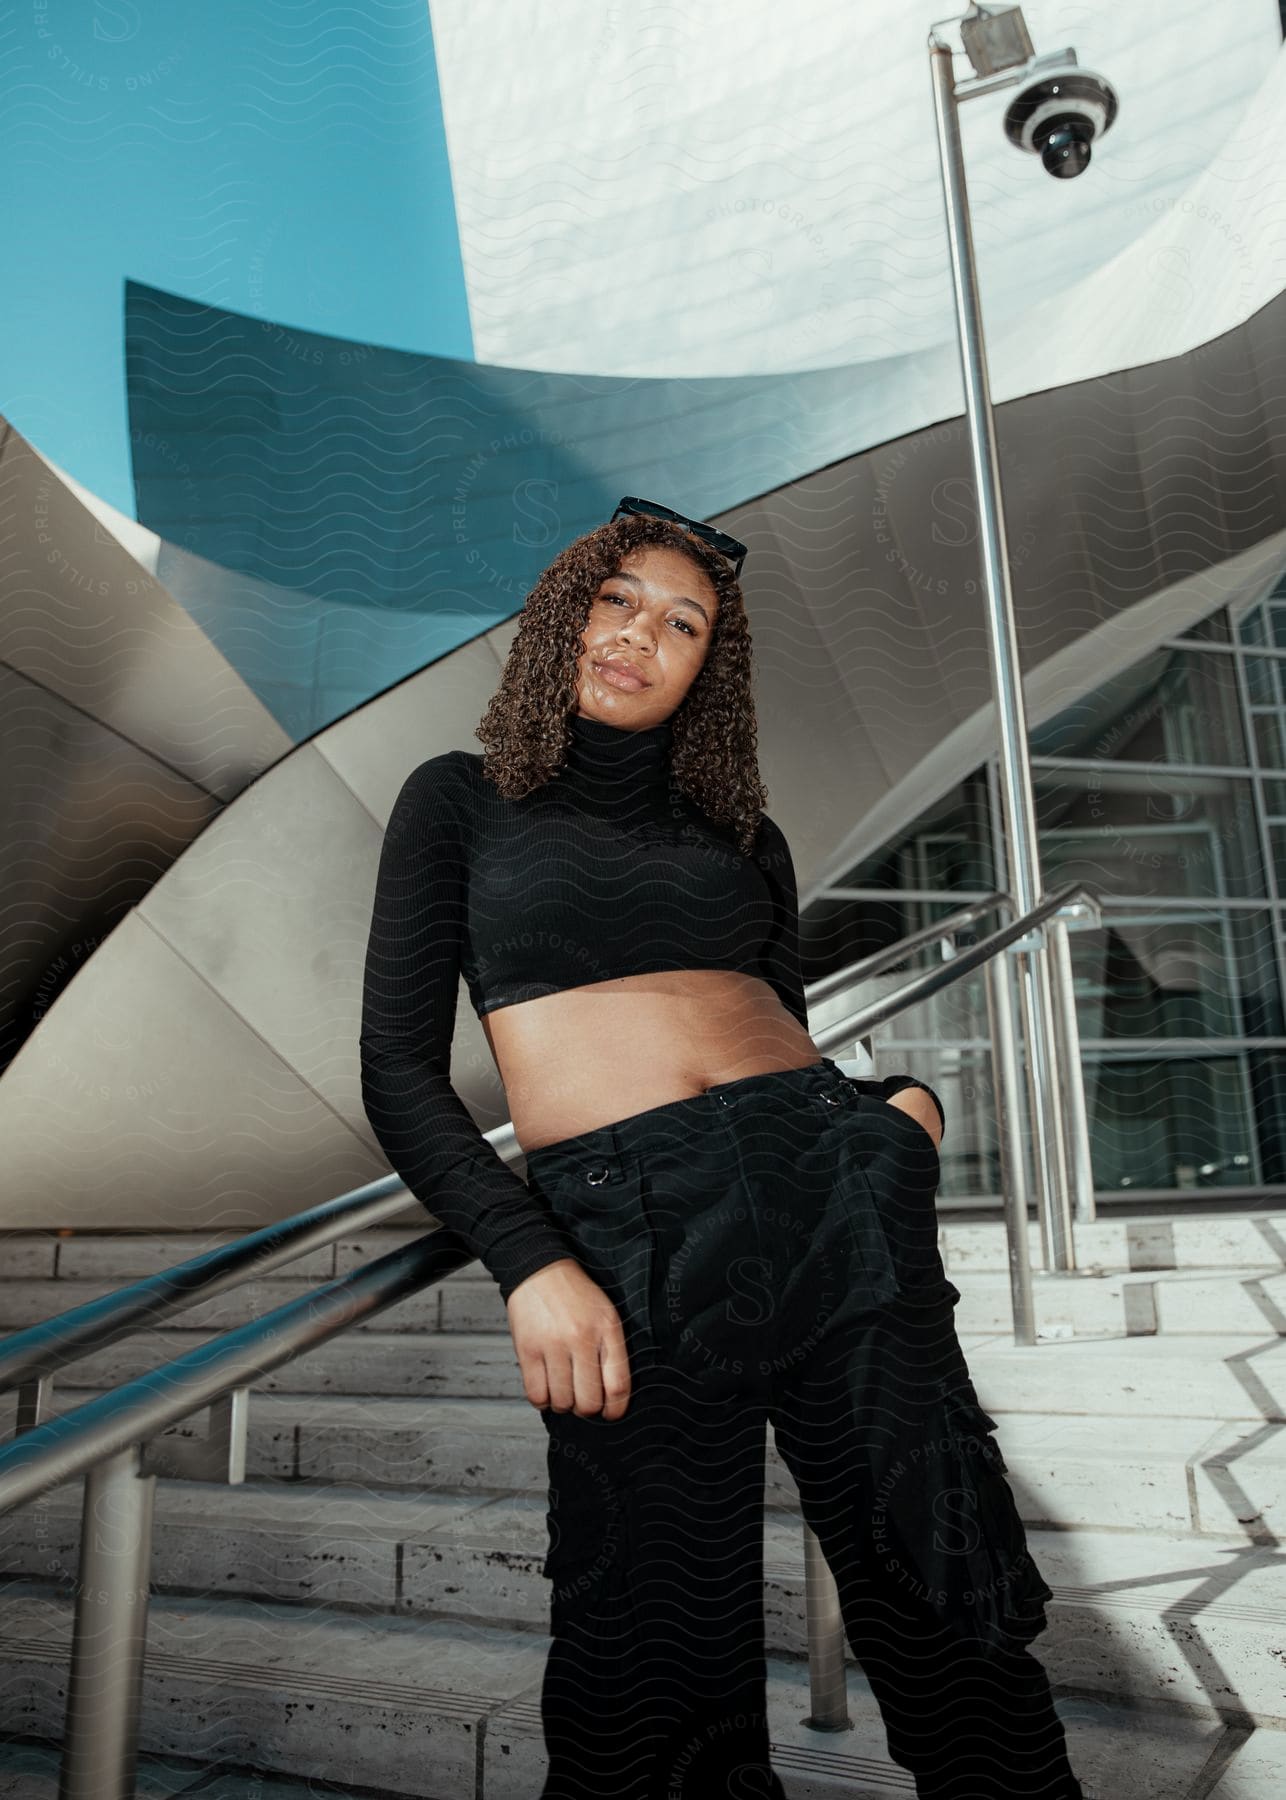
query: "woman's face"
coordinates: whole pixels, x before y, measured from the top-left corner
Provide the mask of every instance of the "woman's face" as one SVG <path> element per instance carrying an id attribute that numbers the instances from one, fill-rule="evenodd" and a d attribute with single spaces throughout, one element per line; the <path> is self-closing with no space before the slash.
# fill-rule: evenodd
<path id="1" fill-rule="evenodd" d="M 595 718 L 616 726 L 642 729 L 662 722 L 678 708 L 704 664 L 713 637 L 718 603 L 713 583 L 696 563 L 679 551 L 649 544 L 626 554 L 616 574 L 604 580 L 592 600 L 583 634 L 585 649 L 580 659 L 576 716 Z M 615 664 L 638 675 L 614 678 Z"/>

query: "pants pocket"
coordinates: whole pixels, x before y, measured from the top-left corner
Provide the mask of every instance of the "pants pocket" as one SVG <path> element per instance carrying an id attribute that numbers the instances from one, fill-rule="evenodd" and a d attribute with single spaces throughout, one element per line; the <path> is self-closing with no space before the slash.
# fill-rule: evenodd
<path id="1" fill-rule="evenodd" d="M 1045 1607 L 1052 1593 L 1033 1561 L 1000 1448 L 992 1436 L 997 1422 L 981 1407 L 971 1386 L 946 1393 L 942 1402 L 943 1431 L 933 1485 L 931 1551 L 941 1588 L 948 1595 L 948 1607 L 960 1629 L 988 1647 L 1003 1650 L 1027 1644 L 1046 1628 Z"/>
<path id="2" fill-rule="evenodd" d="M 530 1185 L 537 1189 L 575 1245 L 579 1262 L 616 1306 L 631 1351 L 656 1342 L 655 1320 L 659 1254 L 655 1235 L 642 1204 L 646 1175 L 640 1159 L 615 1155 L 597 1161 L 588 1156 L 580 1166 L 529 1174 Z"/>
<path id="3" fill-rule="evenodd" d="M 1033 1561 L 999 1448 L 991 1435 L 996 1423 L 981 1407 L 968 1379 L 923 1408 L 886 1443 L 872 1472 L 870 1570 L 881 1599 L 904 1633 L 947 1629 L 960 1644 L 989 1654 L 1022 1650 L 1046 1627 L 1045 1606 L 1052 1594 Z"/>
<path id="4" fill-rule="evenodd" d="M 938 1219 L 935 1201 L 939 1164 L 934 1142 L 925 1128 L 882 1099 L 859 1098 L 837 1125 L 838 1151 L 835 1177 L 854 1239 L 856 1289 L 869 1305 L 882 1306 L 897 1298 L 918 1298 L 942 1292 L 945 1276 L 940 1254 Z"/>
<path id="5" fill-rule="evenodd" d="M 612 1422 L 544 1409 L 541 1415 L 548 1434 L 547 1549 L 541 1573 L 555 1584 L 551 1600 L 557 1618 L 581 1603 L 597 1600 L 621 1575 L 628 1562 L 627 1509 L 612 1454 L 615 1442 L 604 1435 L 612 1432 Z"/>
<path id="6" fill-rule="evenodd" d="M 943 1291 L 945 1275 L 940 1252 L 936 1192 L 941 1169 L 936 1146 L 927 1130 L 900 1109 L 883 1100 L 860 1103 L 854 1126 L 864 1148 L 866 1174 L 874 1193 L 899 1295 L 908 1297 Z"/>

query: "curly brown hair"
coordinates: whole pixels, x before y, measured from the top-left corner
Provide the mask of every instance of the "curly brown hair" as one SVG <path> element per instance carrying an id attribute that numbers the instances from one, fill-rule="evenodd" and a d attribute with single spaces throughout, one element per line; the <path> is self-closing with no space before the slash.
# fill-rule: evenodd
<path id="1" fill-rule="evenodd" d="M 733 826 L 741 854 L 750 854 L 768 797 L 758 771 L 756 719 L 752 696 L 752 645 L 740 583 L 727 560 L 684 528 L 655 516 L 635 514 L 598 527 L 574 540 L 548 565 L 528 594 L 498 687 L 474 735 L 484 744 L 483 772 L 507 798 L 521 798 L 564 767 L 571 735 L 566 720 L 575 712 L 584 630 L 593 596 L 632 549 L 660 544 L 681 552 L 709 578 L 719 599 L 716 623 L 705 662 L 673 716 L 670 764 L 674 782 L 711 820 Z"/>

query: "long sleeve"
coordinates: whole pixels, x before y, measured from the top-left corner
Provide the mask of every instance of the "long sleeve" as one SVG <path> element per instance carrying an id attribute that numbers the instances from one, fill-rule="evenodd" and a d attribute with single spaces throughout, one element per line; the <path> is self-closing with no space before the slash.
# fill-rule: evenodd
<path id="1" fill-rule="evenodd" d="M 807 1031 L 808 1019 L 801 969 L 796 875 L 790 850 L 784 835 L 774 821 L 763 814 L 755 847 L 757 861 L 772 894 L 774 916 L 771 934 L 760 960 L 760 972 L 795 1018 Z"/>
<path id="2" fill-rule="evenodd" d="M 360 1043 L 362 1098 L 370 1124 L 390 1164 L 425 1208 L 460 1238 L 496 1278 L 505 1301 L 523 1279 L 555 1260 L 576 1254 L 545 1207 L 484 1137 L 451 1084 L 450 1067 L 464 938 L 470 792 L 467 772 L 450 752 L 423 763 L 406 778 L 389 819 L 380 860 L 365 966 Z"/>
<path id="3" fill-rule="evenodd" d="M 886 1100 L 893 1094 L 909 1087 L 918 1087 L 925 1091 L 933 1101 L 938 1112 L 945 1132 L 945 1113 L 939 1096 L 929 1085 L 908 1074 L 900 1074 L 887 1077 L 879 1084 L 883 1091 L 883 1096 Z"/>

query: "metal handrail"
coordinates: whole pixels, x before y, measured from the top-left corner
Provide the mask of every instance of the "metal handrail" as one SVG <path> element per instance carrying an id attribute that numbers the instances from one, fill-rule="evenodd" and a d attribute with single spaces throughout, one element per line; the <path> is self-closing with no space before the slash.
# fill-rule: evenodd
<path id="1" fill-rule="evenodd" d="M 47 1377 L 66 1364 L 265 1272 L 405 1208 L 407 1189 L 392 1175 L 353 1193 L 323 1204 L 0 1340 L 0 1387 Z M 216 1339 L 240 1352 L 256 1333 L 281 1339 L 264 1368 L 279 1366 L 333 1333 L 313 1334 L 319 1318 L 343 1330 L 342 1302 L 361 1294 L 363 1317 L 475 1260 L 455 1235 L 440 1227 L 412 1245 L 365 1266 L 369 1271 L 389 1271 L 390 1288 L 367 1291 L 354 1274 L 341 1278 Z M 824 1052 L 853 1041 L 986 964 L 1058 910 L 1090 894 L 1082 884 L 1073 884 L 1047 897 L 1023 919 L 1014 921 L 890 993 L 817 1031 L 813 1039 Z M 854 972 L 905 958 L 909 942 L 921 947 L 1007 900 L 1001 893 L 852 966 Z M 108 1394 L 45 1424 L 33 1421 L 19 1432 L 31 1454 L 39 1443 L 62 1443 L 58 1426 L 83 1417 L 87 1426 L 117 1416 Z M 142 1435 L 150 1435 L 244 1382 L 237 1379 L 235 1359 L 223 1384 L 203 1380 L 187 1406 L 141 1416 Z M 0 1513 L 32 1496 L 24 1490 L 10 1497 L 1 1472 L 21 1465 L 11 1459 L 12 1448 L 0 1451 Z M 398 1256 L 423 1250 L 427 1259 L 422 1278 L 403 1288 Z M 181 1357 L 140 1379 L 152 1399 L 159 1401 L 156 1379 L 170 1370 L 186 1370 L 187 1358 Z M 202 1366 L 224 1366 L 206 1344 L 201 1346 Z M 55 1484 L 84 1469 L 94 1456 L 57 1474 Z M 811 999 L 824 984 L 837 991 L 833 974 L 805 990 Z M 113 1395 L 129 1394 L 141 1383 L 129 1383 Z M 494 1139 L 512 1130 L 512 1123 L 488 1135 Z M 96 1456 L 121 1446 L 103 1443 Z"/>
<path id="2" fill-rule="evenodd" d="M 153 1327 L 255 1276 L 265 1275 L 346 1235 L 374 1227 L 406 1210 L 412 1195 L 395 1173 L 262 1228 L 0 1340 L 0 1393 L 47 1380 L 61 1368 L 142 1329 Z M 997 893 L 806 986 L 805 999 L 810 1008 L 845 987 L 880 974 L 930 944 L 968 926 L 988 911 L 1011 904 L 1007 894 Z M 522 1157 L 511 1120 L 483 1135 L 507 1164 Z M 20 1430 L 38 1425 L 48 1413 L 48 1390 L 20 1399 Z M 824 1048 L 844 1040 L 846 1033 L 826 1030 Z"/>
<path id="3" fill-rule="evenodd" d="M 1024 915 L 975 944 L 955 953 L 950 960 L 928 970 L 900 988 L 825 1028 L 817 1042 L 823 1048 L 823 1040 L 832 1045 L 864 1036 L 903 1011 L 925 1000 L 987 963 L 1000 952 L 1018 943 L 1057 913 L 1081 903 L 1095 904 L 1091 888 L 1078 882 L 1052 892 Z"/>
<path id="4" fill-rule="evenodd" d="M 203 1406 L 252 1384 L 254 1380 L 475 1260 L 463 1244 L 445 1242 L 447 1234 L 431 1230 L 423 1236 L 210 1341 L 204 1342 L 170 1361 L 29 1430 L 0 1447 L 0 1516 L 85 1471 L 101 1459 L 146 1441 Z M 157 1461 L 164 1461 L 164 1446 L 157 1446 Z"/>
<path id="5" fill-rule="evenodd" d="M 967 904 L 936 923 L 931 923 L 859 961 L 818 979 L 806 987 L 806 998 L 810 1005 L 820 1002 L 858 981 L 873 978 L 900 964 L 908 956 L 973 924 L 990 912 L 998 910 L 1012 910 L 1012 896 L 1001 890 L 990 895 Z"/>
<path id="6" fill-rule="evenodd" d="M 22 1384 L 51 1376 L 64 1366 L 144 1328 L 152 1327 L 255 1276 L 264 1275 L 351 1232 L 366 1229 L 407 1209 L 407 1189 L 394 1173 L 345 1195 L 325 1202 L 43 1321 L 0 1340 L 0 1394 Z"/>
<path id="7" fill-rule="evenodd" d="M 76 1357 L 306 1253 L 406 1208 L 408 1190 L 392 1175 L 20 1333 L 0 1343 L 0 1371 L 23 1384 L 16 1437 L 0 1450 L 0 1515 L 83 1473 L 82 1564 L 77 1590 L 60 1800 L 128 1800 L 134 1789 L 155 1474 L 211 1474 L 215 1455 L 228 1482 L 244 1480 L 247 1399 L 252 1381 L 475 1259 L 458 1237 L 438 1229 L 62 1415 L 37 1422 L 30 1387 L 46 1401 L 53 1373 Z M 1088 889 L 1075 884 L 1050 895 L 1028 913 L 888 995 L 824 1027 L 813 1039 L 823 1051 L 857 1038 L 983 966 L 988 970 L 993 1043 L 1002 1043 L 1000 1100 L 1009 1120 L 1010 1156 L 1017 1139 L 1003 1085 L 1013 1077 L 1008 1001 L 998 1012 L 995 999 L 1007 991 L 1006 949 L 1029 947 L 1033 929 L 1081 900 L 1096 906 Z M 833 1728 L 844 1723 L 842 1626 L 834 1583 L 805 1524 L 813 1724 Z M 998 894 L 810 986 L 805 995 L 815 1001 L 884 970 L 1009 900 Z M 212 1407 L 212 1432 L 204 1445 L 156 1442 L 158 1434 L 205 1405 Z M 1025 1197 L 1019 1213 L 1007 1207 L 1011 1264 L 1027 1266 Z M 92 1530 L 95 1519 L 109 1516 L 131 1527 L 105 1536 Z"/>

